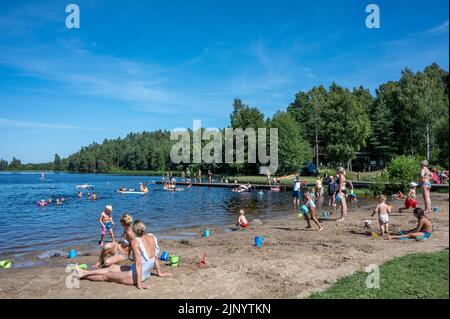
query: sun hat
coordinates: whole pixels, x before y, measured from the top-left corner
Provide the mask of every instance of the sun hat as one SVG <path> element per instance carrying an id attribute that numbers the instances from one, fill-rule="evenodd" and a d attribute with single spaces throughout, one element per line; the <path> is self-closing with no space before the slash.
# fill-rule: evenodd
<path id="1" fill-rule="evenodd" d="M 410 185 L 412 187 L 416 187 L 419 185 L 417 183 L 413 182 L 411 182 Z"/>

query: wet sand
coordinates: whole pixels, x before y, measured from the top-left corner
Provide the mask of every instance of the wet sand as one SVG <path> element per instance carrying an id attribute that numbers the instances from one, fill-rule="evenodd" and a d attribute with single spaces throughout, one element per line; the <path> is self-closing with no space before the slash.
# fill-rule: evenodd
<path id="1" fill-rule="evenodd" d="M 366 206 L 355 204 L 349 205 L 349 219 L 341 223 L 336 222 L 337 216 L 331 216 L 329 220 L 323 221 L 324 231 L 320 232 L 305 229 L 306 221 L 297 219 L 294 212 L 288 218 L 263 220 L 263 225 L 251 227 L 245 230 L 231 231 L 234 226 L 211 228 L 211 237 L 207 238 L 200 237 L 201 229 L 188 229 L 187 232 L 195 232 L 200 235 L 192 239 L 159 241 L 161 249 L 180 256 L 180 268 L 172 268 L 167 265 L 163 266 L 164 271 L 172 273 L 173 277 L 163 278 L 153 276 L 145 283 L 152 288 L 141 292 L 134 287 L 110 283 L 81 281 L 79 290 L 66 288 L 66 278 L 70 275 L 64 271 L 69 259 L 60 257 L 50 260 L 48 266 L 25 269 L 0 270 L 0 298 L 175 298 L 179 299 L 202 298 L 260 298 L 306 298 L 313 292 L 325 290 L 339 278 L 363 269 L 370 264 L 380 264 L 395 257 L 417 252 L 432 252 L 449 248 L 449 209 L 448 194 L 432 194 L 433 206 L 440 206 L 441 212 L 431 214 L 434 230 L 431 238 L 425 241 L 390 241 L 380 238 L 376 239 L 371 237 L 364 228 L 363 221 L 371 218 L 374 222 L 372 231 L 378 231 L 378 224 L 375 217 L 369 218 L 374 205 Z M 402 201 L 391 201 L 394 209 L 390 222 L 391 230 L 412 228 L 417 224 L 411 212 L 405 212 L 400 215 L 395 211 L 403 205 Z M 96 255 L 78 257 L 70 262 L 94 264 L 96 260 Z M 264 247 L 259 248 L 254 247 L 254 237 L 259 235 L 265 237 Z M 197 265 L 199 257 L 206 252 L 206 268 L 200 269 Z M 251 213 L 246 215 L 251 222 L 252 218 Z M 423 204 L 419 197 L 419 205 Z"/>

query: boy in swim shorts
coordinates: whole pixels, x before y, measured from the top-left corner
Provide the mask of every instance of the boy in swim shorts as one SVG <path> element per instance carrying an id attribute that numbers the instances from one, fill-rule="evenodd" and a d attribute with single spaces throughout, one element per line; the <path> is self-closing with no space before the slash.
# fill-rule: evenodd
<path id="1" fill-rule="evenodd" d="M 391 212 L 391 207 L 386 204 L 386 198 L 384 195 L 380 195 L 379 198 L 379 203 L 373 212 L 371 216 L 373 217 L 376 214 L 378 214 L 379 223 L 380 227 L 380 235 L 383 236 L 389 233 L 389 215 Z"/>
<path id="2" fill-rule="evenodd" d="M 237 226 L 244 228 L 247 228 L 249 225 L 247 220 L 245 216 L 245 213 L 243 209 L 240 209 L 239 213 L 240 215 L 238 219 Z"/>
<path id="3" fill-rule="evenodd" d="M 410 189 L 409 191 L 403 208 L 399 208 L 399 213 L 402 213 L 403 210 L 407 210 L 411 208 L 415 208 L 414 209 L 417 207 L 416 194 L 416 187 L 419 186 L 415 183 L 414 182 L 410 183 Z"/>
<path id="4" fill-rule="evenodd" d="M 107 205 L 104 210 L 101 214 L 99 221 L 102 227 L 101 240 L 99 241 L 99 245 L 103 246 L 104 245 L 104 241 L 106 234 L 106 230 L 108 230 L 111 236 L 113 242 L 115 242 L 115 238 L 114 233 L 112 229 L 115 224 L 114 223 L 112 216 L 112 211 L 113 209 L 111 205 Z"/>

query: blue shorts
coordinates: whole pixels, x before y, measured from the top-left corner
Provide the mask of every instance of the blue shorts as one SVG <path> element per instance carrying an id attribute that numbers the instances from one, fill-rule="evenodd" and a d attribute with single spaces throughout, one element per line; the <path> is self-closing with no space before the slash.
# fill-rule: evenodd
<path id="1" fill-rule="evenodd" d="M 109 230 L 113 228 L 113 224 L 111 222 L 108 222 L 104 223 L 104 224 L 107 230 Z"/>
<path id="2" fill-rule="evenodd" d="M 418 186 L 429 188 L 431 188 L 432 185 L 431 182 L 424 182 L 422 183 Z"/>
<path id="3" fill-rule="evenodd" d="M 292 196 L 297 199 L 300 199 L 301 197 L 301 192 L 299 191 L 293 191 Z"/>
<path id="4" fill-rule="evenodd" d="M 424 234 L 423 237 L 424 239 L 428 239 L 431 235 L 432 234 L 424 231 L 421 232 Z"/>

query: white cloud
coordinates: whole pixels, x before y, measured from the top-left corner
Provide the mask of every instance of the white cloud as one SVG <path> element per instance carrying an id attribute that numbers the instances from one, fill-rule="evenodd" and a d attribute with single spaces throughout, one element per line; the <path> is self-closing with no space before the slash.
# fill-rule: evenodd
<path id="1" fill-rule="evenodd" d="M 63 124 L 51 124 L 38 122 L 34 122 L 20 121 L 2 118 L 0 118 L 0 127 L 11 127 L 31 129 L 63 129 L 68 130 L 66 129 L 75 130 L 100 130 L 97 128 L 93 128 L 81 127 Z"/>

